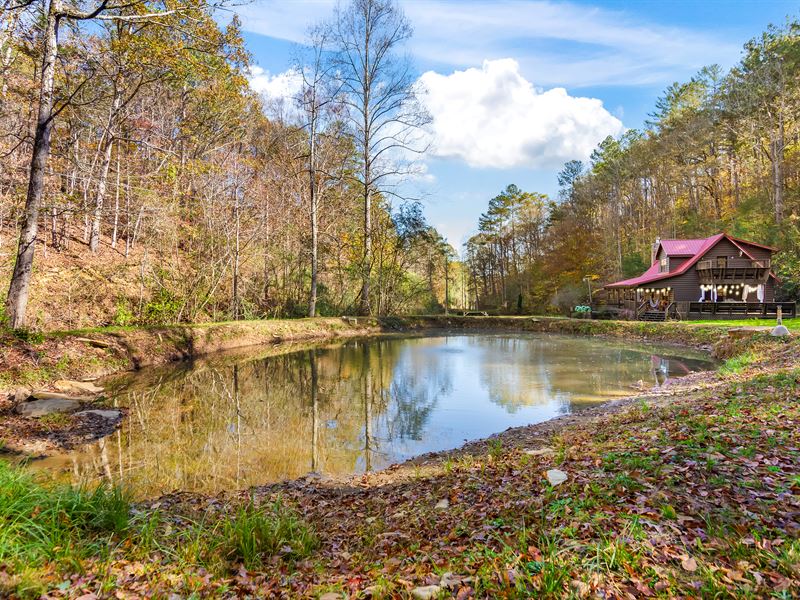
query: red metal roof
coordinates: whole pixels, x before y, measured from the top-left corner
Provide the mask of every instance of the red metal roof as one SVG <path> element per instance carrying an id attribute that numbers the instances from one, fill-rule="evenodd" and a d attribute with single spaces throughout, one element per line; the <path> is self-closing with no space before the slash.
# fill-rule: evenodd
<path id="1" fill-rule="evenodd" d="M 693 256 L 698 253 L 708 238 L 703 238 L 699 239 L 687 239 L 661 240 L 660 245 L 668 256 Z"/>
<path id="2" fill-rule="evenodd" d="M 722 239 L 729 236 L 723 233 L 700 240 L 683 240 L 685 242 L 694 242 L 698 241 L 702 242 L 691 259 L 685 262 L 675 269 L 665 273 L 659 273 L 659 261 L 655 261 L 645 273 L 638 277 L 625 280 L 609 284 L 604 287 L 636 287 L 643 284 L 666 279 L 679 275 L 685 272 L 693 265 L 709 250 L 718 242 Z M 678 242 L 682 240 L 670 240 Z"/>
<path id="3" fill-rule="evenodd" d="M 605 287 L 633 287 L 670 276 L 670 273 L 659 273 L 659 264 L 657 260 L 641 275 L 637 277 L 621 281 L 606 285 Z"/>

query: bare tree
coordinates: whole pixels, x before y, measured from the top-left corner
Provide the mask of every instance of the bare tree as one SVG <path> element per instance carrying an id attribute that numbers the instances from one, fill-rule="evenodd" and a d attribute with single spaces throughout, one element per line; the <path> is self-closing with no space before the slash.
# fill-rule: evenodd
<path id="1" fill-rule="evenodd" d="M 399 52 L 412 33 L 411 25 L 393 0 L 352 0 L 348 6 L 337 8 L 331 30 L 331 40 L 334 46 L 333 63 L 342 88 L 342 99 L 347 108 L 347 118 L 356 147 L 360 165 L 356 176 L 364 206 L 364 243 L 360 308 L 362 313 L 371 315 L 370 292 L 370 278 L 372 267 L 372 200 L 375 193 L 390 193 L 391 185 L 410 173 L 409 164 L 402 159 L 410 154 L 424 152 L 426 148 L 422 141 L 421 128 L 430 121 L 430 117 L 417 100 L 417 90 L 410 60 Z"/>
<path id="2" fill-rule="evenodd" d="M 309 33 L 307 50 L 295 66 L 302 77 L 302 87 L 299 102 L 306 119 L 305 127 L 308 135 L 308 145 L 307 164 L 309 183 L 308 193 L 309 197 L 311 237 L 311 282 L 308 314 L 310 318 L 316 316 L 316 310 L 319 268 L 319 206 L 321 187 L 319 179 L 319 141 L 321 128 L 325 125 L 324 121 L 338 93 L 331 85 L 331 71 L 334 65 L 326 59 L 327 30 L 323 27 L 313 27 Z M 325 173 L 323 168 L 322 175 L 330 177 L 331 173 Z"/>

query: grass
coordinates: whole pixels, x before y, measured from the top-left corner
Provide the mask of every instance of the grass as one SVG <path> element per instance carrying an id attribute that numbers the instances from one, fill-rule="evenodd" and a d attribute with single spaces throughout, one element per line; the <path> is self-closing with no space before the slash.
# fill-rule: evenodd
<path id="1" fill-rule="evenodd" d="M 91 565 L 120 559 L 145 563 L 154 555 L 163 555 L 184 568 L 201 567 L 222 577 L 240 563 L 249 569 L 259 569 L 273 556 L 291 562 L 307 558 L 317 547 L 318 541 L 313 531 L 294 511 L 277 500 L 263 506 L 247 503 L 228 516 L 223 513 L 202 513 L 195 518 L 174 515 L 166 516 L 156 511 L 136 511 L 122 489 L 102 485 L 93 489 L 40 483 L 23 468 L 0 461 L 0 562 L 12 575 L 4 578 L 0 572 L 0 598 L 9 593 L 22 597 L 38 597 L 63 579 L 62 574 L 85 571 Z"/>
<path id="2" fill-rule="evenodd" d="M 117 489 L 98 487 L 92 490 L 62 486 L 50 487 L 37 483 L 29 473 L 0 461 L 0 564 L 8 565 L 14 570 L 30 574 L 32 570 L 53 563 L 69 568 L 90 556 L 101 556 L 107 553 L 110 542 L 126 533 L 130 526 L 130 505 L 124 493 Z M 20 593 L 37 595 L 41 592 L 34 578 L 27 576 L 14 585 Z"/>
<path id="3" fill-rule="evenodd" d="M 773 327 L 777 324 L 775 319 L 740 319 L 736 320 L 694 320 L 685 322 L 689 325 L 713 325 L 725 327 L 766 326 Z M 800 319 L 796 318 L 784 318 L 783 323 L 791 332 L 800 332 Z"/>
<path id="4" fill-rule="evenodd" d="M 735 375 L 740 373 L 748 367 L 757 363 L 763 358 L 759 353 L 750 350 L 743 353 L 727 359 L 719 368 L 719 372 L 724 375 Z"/>
<path id="5" fill-rule="evenodd" d="M 264 557 L 279 554 L 294 559 L 306 558 L 316 548 L 318 541 L 307 525 L 298 518 L 294 512 L 283 505 L 279 500 L 266 508 L 257 507 L 251 502 L 238 510 L 234 517 L 223 522 L 221 530 L 222 549 L 226 557 L 242 563 L 248 568 L 255 568 L 262 565 Z"/>

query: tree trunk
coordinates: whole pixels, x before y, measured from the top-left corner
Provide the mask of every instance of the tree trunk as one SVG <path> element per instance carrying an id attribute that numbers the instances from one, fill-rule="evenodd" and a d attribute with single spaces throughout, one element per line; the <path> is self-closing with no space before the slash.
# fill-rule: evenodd
<path id="1" fill-rule="evenodd" d="M 372 240 L 371 207 L 371 187 L 366 183 L 364 191 L 364 238 L 363 277 L 361 295 L 361 311 L 363 315 L 371 315 L 370 294 L 370 284 L 372 253 Z"/>
<path id="2" fill-rule="evenodd" d="M 370 296 L 370 282 L 372 255 L 372 244 L 371 201 L 372 188 L 371 173 L 371 137 L 372 129 L 370 103 L 372 89 L 370 53 L 371 22 L 366 18 L 365 35 L 363 49 L 364 54 L 362 77 L 363 146 L 364 206 L 364 256 L 363 277 L 361 295 L 361 312 L 365 315 L 371 315 Z"/>
<path id="3" fill-rule="evenodd" d="M 109 170 L 112 156 L 113 144 L 113 139 L 108 131 L 104 150 L 93 212 L 89 242 L 89 248 L 92 253 L 96 253 L 99 247 L 100 239 L 100 225 L 105 197 Z"/>
<path id="4" fill-rule="evenodd" d="M 311 285 L 309 301 L 309 317 L 316 317 L 316 311 L 318 276 L 318 202 L 316 184 L 316 114 L 312 112 L 310 127 L 309 172 L 309 187 L 311 215 Z M 312 111 L 316 111 L 316 107 L 312 107 Z M 316 103 L 316 97 L 312 100 Z"/>
<path id="5" fill-rule="evenodd" d="M 239 282 L 240 274 L 240 221 L 239 198 L 238 192 L 234 187 L 235 200 L 234 198 L 235 238 L 233 276 L 232 288 L 233 320 L 239 320 L 240 316 Z"/>
<path id="6" fill-rule="evenodd" d="M 785 144 L 784 135 L 784 125 L 781 113 L 777 130 L 773 136 L 772 145 L 772 181 L 774 205 L 775 219 L 776 224 L 780 224 L 783 219 L 783 206 L 784 202 L 783 197 L 784 169 L 784 148 Z"/>
<path id="7" fill-rule="evenodd" d="M 111 245 L 112 249 L 116 249 L 117 245 L 118 237 L 119 215 L 120 207 L 120 160 L 119 149 L 117 153 L 116 175 L 115 198 L 114 213 L 112 237 Z"/>
<path id="8" fill-rule="evenodd" d="M 35 132 L 23 223 L 20 232 L 17 254 L 6 303 L 6 312 L 10 327 L 17 329 L 26 325 L 26 312 L 38 225 L 38 219 L 43 197 L 45 173 L 50 151 L 50 140 L 53 122 L 53 98 L 54 78 L 58 49 L 58 33 L 59 19 L 57 11 L 57 3 L 53 0 L 49 6 L 45 32 L 37 123 Z"/>
<path id="9" fill-rule="evenodd" d="M 115 88 L 115 92 L 106 127 L 104 139 L 103 155 L 100 173 L 96 195 L 92 221 L 89 245 L 91 252 L 96 253 L 98 249 L 100 240 L 100 227 L 107 186 L 108 175 L 112 156 L 114 141 L 113 127 L 116 116 L 121 104 L 121 95 L 119 81 Z"/>

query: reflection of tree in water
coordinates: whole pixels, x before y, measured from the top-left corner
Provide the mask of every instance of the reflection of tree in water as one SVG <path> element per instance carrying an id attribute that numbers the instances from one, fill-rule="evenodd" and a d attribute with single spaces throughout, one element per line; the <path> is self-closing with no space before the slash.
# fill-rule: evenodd
<path id="1" fill-rule="evenodd" d="M 441 397 L 450 394 L 453 388 L 452 377 L 452 369 L 444 365 L 441 353 L 411 353 L 406 364 L 399 364 L 387 392 L 390 399 L 390 406 L 386 413 L 386 423 L 385 428 L 387 440 L 420 440 L 431 415 Z"/>
<path id="2" fill-rule="evenodd" d="M 415 359 L 419 354 L 414 347 L 407 352 L 410 343 L 397 340 L 380 340 L 360 345 L 352 351 L 359 354 L 359 374 L 361 379 L 364 422 L 362 439 L 364 456 L 360 464 L 366 471 L 376 467 L 375 460 L 381 467 L 391 461 L 393 443 L 409 439 L 419 440 L 440 395 L 450 389 L 449 371 L 434 360 L 427 360 L 419 365 Z M 425 344 L 427 340 L 412 340 L 411 345 Z"/>
<path id="3" fill-rule="evenodd" d="M 556 395 L 553 391 L 543 355 L 545 351 L 543 338 L 513 338 L 498 336 L 470 338 L 470 345 L 484 353 L 485 357 L 481 362 L 480 381 L 487 392 L 491 401 L 513 414 L 523 407 L 551 403 Z"/>
<path id="4" fill-rule="evenodd" d="M 655 387 L 663 386 L 673 378 L 687 375 L 693 371 L 691 360 L 683 360 L 673 357 L 653 354 L 651 357 L 651 374 L 653 377 Z"/>
<path id="5" fill-rule="evenodd" d="M 486 357 L 480 361 L 481 383 L 492 401 L 513 413 L 524 407 L 559 402 L 567 411 L 572 403 L 630 394 L 631 384 L 650 385 L 662 385 L 671 376 L 682 375 L 704 367 L 705 361 L 688 359 L 677 360 L 670 356 L 658 356 L 660 371 L 650 364 L 651 355 L 637 348 L 605 341 L 559 336 L 513 337 L 497 336 L 470 338 L 472 348 L 485 352 Z"/>
<path id="6" fill-rule="evenodd" d="M 352 472 L 363 456 L 364 406 L 355 400 L 363 382 L 354 353 L 331 348 L 234 363 L 205 363 L 196 369 L 180 370 L 180 377 L 169 371 L 160 380 L 147 373 L 143 386 L 134 383 L 115 400 L 131 410 L 118 435 L 116 448 L 105 439 L 73 455 L 73 475 L 76 480 L 90 480 L 101 477 L 133 485 L 139 493 L 148 494 L 177 488 L 210 491 L 238 487 L 300 476 L 313 469 L 336 473 Z M 374 364 L 373 371 L 390 381 L 393 355 L 385 353 L 380 365 Z M 368 408 L 377 415 L 386 408 L 378 401 Z"/>

